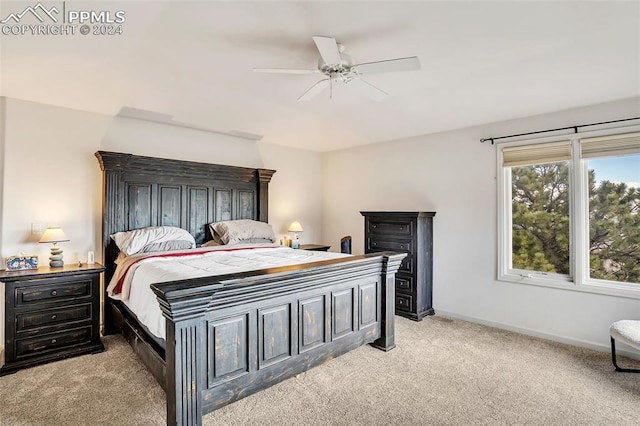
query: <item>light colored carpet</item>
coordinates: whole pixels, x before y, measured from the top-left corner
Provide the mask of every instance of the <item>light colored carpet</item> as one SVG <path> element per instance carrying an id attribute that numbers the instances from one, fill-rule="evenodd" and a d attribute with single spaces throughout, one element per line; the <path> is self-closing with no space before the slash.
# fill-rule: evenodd
<path id="1" fill-rule="evenodd" d="M 205 416 L 205 425 L 425 425 L 640 425 L 640 374 L 615 373 L 608 354 L 556 343 L 458 320 L 435 316 L 418 323 L 397 317 L 397 348 L 387 353 L 365 346 L 261 392 Z M 107 336 L 103 340 L 107 349 L 104 353 L 78 357 L 28 369 L 0 378 L 0 425 L 165 425 L 165 395 L 120 336 Z M 621 358 L 625 364 L 639 368 L 640 363 Z"/>

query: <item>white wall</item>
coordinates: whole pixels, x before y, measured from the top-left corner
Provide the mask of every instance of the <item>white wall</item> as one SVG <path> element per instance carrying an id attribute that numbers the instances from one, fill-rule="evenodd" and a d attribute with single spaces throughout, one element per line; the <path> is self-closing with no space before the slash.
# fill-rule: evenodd
<path id="1" fill-rule="evenodd" d="M 352 234 L 354 254 L 361 254 L 364 249 L 364 222 L 359 210 L 412 210 L 437 211 L 434 221 L 434 280 L 433 303 L 436 312 L 579 345 L 608 350 L 609 340 L 608 328 L 613 321 L 623 318 L 640 318 L 640 300 L 496 281 L 496 147 L 479 141 L 482 137 L 498 136 L 624 118 L 640 116 L 640 97 L 592 107 L 431 135 L 337 151 L 324 154 L 324 199 L 323 234 L 325 242 L 337 243 L 342 235 Z"/>
<path id="2" fill-rule="evenodd" d="M 0 256 L 5 257 L 22 253 L 37 254 L 41 265 L 47 265 L 50 244 L 37 244 L 41 235 L 30 233 L 32 223 L 60 225 L 72 241 L 60 244 L 67 262 L 77 261 L 79 256 L 84 261 L 88 250 L 98 250 L 101 226 L 97 226 L 101 212 L 101 178 L 98 163 L 94 155 L 110 122 L 109 117 L 95 114 L 6 98 L 4 176 L 4 200 L 2 212 L 3 232 L 0 248 Z"/>
<path id="3" fill-rule="evenodd" d="M 277 237 L 286 235 L 291 238 L 293 234 L 286 231 L 293 221 L 299 221 L 304 230 L 299 236 L 301 244 L 316 243 L 322 243 L 322 213 L 323 209 L 322 196 L 322 165 L 321 154 L 304 150 L 295 150 L 287 147 L 270 144 L 258 144 L 260 155 L 265 164 L 265 168 L 277 170 L 272 179 L 269 197 L 269 221 L 272 225 Z"/>
<path id="4" fill-rule="evenodd" d="M 38 254 L 42 265 L 48 264 L 49 245 L 36 243 L 41 235 L 30 235 L 31 223 L 54 224 L 61 226 L 70 238 L 69 242 L 61 243 L 66 262 L 85 261 L 87 250 L 96 250 L 96 259 L 101 259 L 102 178 L 98 162 L 94 155 L 97 150 L 113 151 L 166 158 L 273 169 L 277 170 L 270 186 L 269 218 L 277 235 L 284 235 L 289 224 L 294 220 L 301 221 L 306 231 L 301 236 L 303 243 L 315 241 L 320 237 L 322 220 L 321 157 L 318 153 L 253 142 L 242 139 L 208 132 L 132 119 L 113 117 L 14 99 L 6 97 L 5 150 L 0 162 L 0 170 L 4 167 L 4 177 L 0 191 L 4 190 L 0 221 L 0 258 L 24 252 Z"/>

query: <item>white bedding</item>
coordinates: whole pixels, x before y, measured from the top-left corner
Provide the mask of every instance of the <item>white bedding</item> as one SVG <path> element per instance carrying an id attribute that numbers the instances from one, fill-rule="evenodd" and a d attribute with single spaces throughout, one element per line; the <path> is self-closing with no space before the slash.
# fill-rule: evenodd
<path id="1" fill-rule="evenodd" d="M 138 254 L 127 257 L 119 261 L 115 272 L 107 289 L 110 297 L 123 301 L 145 326 L 157 337 L 165 339 L 165 321 L 155 295 L 150 288 L 150 284 L 184 279 L 248 271 L 272 267 L 306 263 L 348 256 L 340 253 L 301 250 L 269 244 L 237 244 L 232 246 L 220 246 L 170 252 L 181 257 L 167 257 L 168 252 L 158 253 Z M 119 294 L 114 294 L 118 281 L 122 278 L 121 290 Z"/>

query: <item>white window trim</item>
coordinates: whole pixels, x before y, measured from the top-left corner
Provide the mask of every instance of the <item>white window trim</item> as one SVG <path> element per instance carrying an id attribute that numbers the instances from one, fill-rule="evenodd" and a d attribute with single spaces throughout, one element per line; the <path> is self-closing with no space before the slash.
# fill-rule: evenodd
<path id="1" fill-rule="evenodd" d="M 587 184 L 587 160 L 580 159 L 580 145 L 576 142 L 581 139 L 640 131 L 640 125 L 605 129 L 573 134 L 565 134 L 533 139 L 522 139 L 496 143 L 497 149 L 497 215 L 497 280 L 529 285 L 629 298 L 640 299 L 640 284 L 623 283 L 589 278 L 589 253 L 585 249 L 589 233 Z M 570 228 L 570 265 L 571 275 L 538 272 L 511 268 L 511 251 L 512 238 L 510 222 L 512 205 L 511 204 L 511 168 L 503 168 L 503 148 L 513 146 L 556 142 L 571 139 L 572 159 L 569 170 L 571 227 Z M 505 224 L 509 220 L 509 227 Z"/>

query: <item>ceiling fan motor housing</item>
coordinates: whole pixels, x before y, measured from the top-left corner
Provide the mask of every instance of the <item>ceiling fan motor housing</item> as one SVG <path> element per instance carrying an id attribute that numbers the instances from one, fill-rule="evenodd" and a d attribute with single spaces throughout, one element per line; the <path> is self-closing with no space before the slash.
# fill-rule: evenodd
<path id="1" fill-rule="evenodd" d="M 353 60 L 348 54 L 340 53 L 341 60 L 339 64 L 329 64 L 325 63 L 321 56 L 318 60 L 318 69 L 323 73 L 327 75 L 334 73 L 349 73 L 353 64 Z"/>

